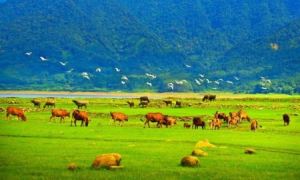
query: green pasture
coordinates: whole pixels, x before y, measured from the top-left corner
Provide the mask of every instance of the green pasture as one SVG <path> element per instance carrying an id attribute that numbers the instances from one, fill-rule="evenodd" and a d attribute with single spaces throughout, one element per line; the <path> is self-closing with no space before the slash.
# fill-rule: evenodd
<path id="1" fill-rule="evenodd" d="M 60 123 L 58 119 L 49 123 L 50 109 L 41 110 L 33 108 L 29 98 L 0 98 L 0 107 L 5 109 L 9 106 L 21 107 L 26 109 L 27 122 L 22 122 L 13 117 L 7 120 L 4 112 L 0 112 L 0 179 L 299 179 L 300 175 L 300 96 L 292 96 L 265 95 L 261 97 L 248 95 L 232 95 L 219 99 L 214 102 L 201 102 L 201 98 L 177 98 L 172 100 L 180 100 L 183 104 L 183 108 L 166 107 L 161 99 L 152 99 L 148 108 L 129 108 L 125 101 L 134 101 L 137 105 L 138 99 L 86 99 L 90 102 L 87 109 L 92 120 L 88 127 L 71 127 L 69 117 L 64 123 Z M 151 128 L 145 128 L 142 121 L 145 114 L 149 112 L 160 112 L 178 118 L 184 116 L 201 116 L 208 122 L 216 111 L 228 113 L 232 111 L 237 111 L 242 108 L 249 113 L 251 118 L 258 120 L 260 127 L 256 132 L 251 132 L 249 122 L 243 122 L 238 128 L 228 128 L 224 125 L 220 130 L 211 130 L 208 126 L 205 130 L 183 129 L 183 121 L 177 121 L 177 125 L 171 128 L 156 128 L 155 124 L 151 124 Z M 95 170 L 90 168 L 92 162 L 97 155 L 112 152 L 121 153 L 123 169 L 110 171 L 105 169 Z M 198 141 L 207 139 L 217 147 L 203 149 L 208 153 L 208 157 L 199 157 L 200 165 L 194 168 L 180 167 L 181 158 L 191 153 Z M 108 113 L 112 111 L 124 112 L 129 115 L 129 121 L 122 127 L 112 122 Z M 71 111 L 76 108 L 70 98 L 56 99 L 56 107 L 67 109 Z M 288 113 L 291 118 L 290 126 L 283 126 L 282 113 Z M 75 171 L 69 171 L 66 166 L 72 162 L 76 163 L 80 167 Z M 256 154 L 252 155 L 243 154 L 247 147 L 256 149 Z M 17 104 L 10 104 L 12 100 Z"/>

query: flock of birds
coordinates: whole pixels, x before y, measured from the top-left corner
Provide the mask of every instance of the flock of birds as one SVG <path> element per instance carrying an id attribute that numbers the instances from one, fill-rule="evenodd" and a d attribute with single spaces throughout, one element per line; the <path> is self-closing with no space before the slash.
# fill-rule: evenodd
<path id="1" fill-rule="evenodd" d="M 211 84 L 213 86 L 212 89 L 217 90 L 219 85 L 224 84 L 230 85 L 234 85 L 236 83 L 233 81 L 240 81 L 240 78 L 236 76 L 233 77 L 232 80 L 225 80 L 221 78 L 217 80 L 211 80 L 206 77 L 205 74 L 198 74 L 198 77 L 194 79 L 194 82 L 199 86 L 206 84 L 207 85 Z M 180 86 L 188 83 L 188 81 L 184 79 L 182 80 L 176 80 L 172 82 L 167 83 L 167 87 L 171 90 L 174 90 L 175 86 Z M 154 86 L 152 80 L 156 79 L 157 75 L 149 73 L 145 73 L 145 78 L 146 76 L 147 80 L 145 84 L 150 87 Z M 262 89 L 266 90 L 271 84 L 271 80 L 264 77 L 261 77 L 261 79 L 260 83 L 262 87 Z M 123 86 L 129 83 L 129 78 L 125 75 L 121 75 L 120 82 Z M 80 75 L 83 78 L 89 80 L 91 79 L 92 74 L 87 72 L 81 72 Z M 68 63 L 68 61 L 60 61 L 58 62 L 61 66 L 66 67 Z M 40 58 L 41 62 L 45 62 L 49 61 L 46 57 L 42 56 L 38 57 Z M 100 67 L 96 67 L 95 70 L 96 73 L 100 73 L 102 72 L 102 68 Z M 117 67 L 114 67 L 115 72 L 120 73 L 121 69 Z M 75 70 L 72 68 L 65 72 L 69 74 L 73 72 Z M 186 68 L 192 68 L 192 66 L 188 64 L 184 64 L 185 69 Z M 34 53 L 31 52 L 26 52 L 25 55 L 30 56 Z"/>

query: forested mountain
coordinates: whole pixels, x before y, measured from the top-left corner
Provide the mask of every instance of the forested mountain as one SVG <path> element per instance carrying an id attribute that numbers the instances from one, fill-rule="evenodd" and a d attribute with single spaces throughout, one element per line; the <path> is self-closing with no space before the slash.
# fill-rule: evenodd
<path id="1" fill-rule="evenodd" d="M 233 0 L 224 1 L 194 0 L 189 1 L 169 0 L 162 1 L 156 0 L 141 1 L 135 0 L 38 0 L 0 0 L 0 64 L 2 69 L 0 73 L 0 89 L 78 90 L 170 91 L 224 90 L 250 92 L 299 92 L 299 76 L 298 71 L 300 64 L 299 38 L 300 2 L 289 0 L 270 1 L 247 0 L 243 1 Z M 267 79 L 271 84 L 264 84 Z"/>

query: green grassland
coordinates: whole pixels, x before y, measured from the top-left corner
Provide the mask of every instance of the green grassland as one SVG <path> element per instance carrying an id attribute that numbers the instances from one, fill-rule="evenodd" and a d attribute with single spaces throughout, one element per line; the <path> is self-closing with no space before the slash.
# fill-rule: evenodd
<path id="1" fill-rule="evenodd" d="M 298 179 L 300 175 L 300 118 L 299 114 L 300 106 L 300 96 L 265 95 L 261 96 L 243 95 L 232 95 L 222 96 L 217 101 L 201 103 L 200 98 L 185 98 L 181 94 L 181 99 L 173 98 L 182 101 L 185 107 L 180 108 L 166 107 L 160 98 L 152 100 L 148 108 L 129 108 L 125 101 L 133 100 L 138 104 L 138 99 L 89 99 L 89 104 L 87 110 L 90 114 L 92 121 L 88 127 L 71 127 L 69 117 L 64 124 L 58 120 L 49 122 L 50 109 L 42 110 L 34 109 L 28 98 L 17 98 L 14 106 L 26 108 L 27 122 L 22 122 L 13 117 L 9 121 L 5 117 L 5 112 L 0 112 L 0 179 Z M 156 128 L 155 124 L 151 124 L 151 128 L 145 127 L 140 119 L 148 112 L 161 112 L 175 117 L 186 116 L 202 116 L 208 122 L 216 111 L 228 113 L 232 111 L 237 111 L 241 108 L 248 112 L 251 118 L 256 119 L 262 127 L 255 132 L 251 132 L 249 122 L 243 122 L 238 128 L 228 128 L 224 125 L 220 130 L 211 130 L 208 126 L 205 130 L 183 129 L 183 121 L 177 121 L 177 125 L 171 128 Z M 191 153 L 198 141 L 207 139 L 218 147 L 203 149 L 208 153 L 208 157 L 201 157 L 199 166 L 194 168 L 180 167 L 180 161 L 182 157 Z M 96 170 L 90 168 L 93 160 L 98 154 L 116 152 L 121 154 L 123 169 L 112 171 L 104 169 Z M 109 114 L 110 111 L 116 111 L 123 112 L 129 115 L 129 121 L 122 126 L 112 124 Z M 56 99 L 57 108 L 64 108 L 72 111 L 76 107 L 69 98 Z M 290 126 L 283 126 L 282 113 L 288 113 L 291 118 Z M 0 98 L 0 107 L 5 108 L 11 106 L 9 98 Z M 67 164 L 74 162 L 80 167 L 75 171 L 67 171 Z M 246 155 L 243 150 L 248 147 L 256 149 L 256 155 Z"/>

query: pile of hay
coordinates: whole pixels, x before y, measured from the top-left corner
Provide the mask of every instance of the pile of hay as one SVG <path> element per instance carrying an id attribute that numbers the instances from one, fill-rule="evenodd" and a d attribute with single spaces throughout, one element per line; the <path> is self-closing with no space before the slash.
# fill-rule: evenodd
<path id="1" fill-rule="evenodd" d="M 246 153 L 244 154 L 255 154 L 256 152 L 256 150 L 251 148 L 247 148 L 247 150 L 246 148 L 244 152 Z"/>
<path id="2" fill-rule="evenodd" d="M 195 148 L 204 148 L 205 147 L 212 148 L 216 147 L 216 146 L 210 143 L 209 142 L 207 139 L 206 140 L 200 141 L 197 142 L 195 146 Z"/>
<path id="3" fill-rule="evenodd" d="M 97 169 L 102 167 L 110 169 L 117 169 L 115 168 L 111 168 L 114 167 L 120 166 L 121 159 L 121 155 L 117 153 L 109 153 L 111 154 L 106 154 L 98 155 L 94 161 L 93 160 L 92 167 Z"/>
<path id="4" fill-rule="evenodd" d="M 208 154 L 208 153 L 200 149 L 194 149 L 191 154 L 191 155 L 196 156 L 207 156 Z"/>
<path id="5" fill-rule="evenodd" d="M 182 158 L 181 161 L 181 165 L 183 166 L 194 167 L 199 165 L 199 159 L 197 157 L 193 156 L 186 156 Z"/>

